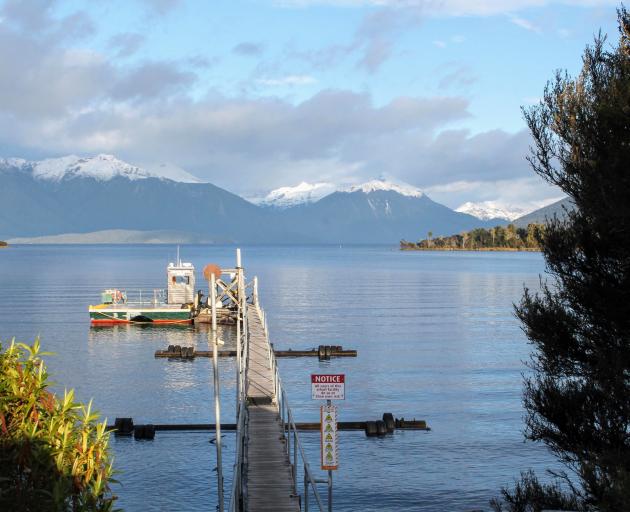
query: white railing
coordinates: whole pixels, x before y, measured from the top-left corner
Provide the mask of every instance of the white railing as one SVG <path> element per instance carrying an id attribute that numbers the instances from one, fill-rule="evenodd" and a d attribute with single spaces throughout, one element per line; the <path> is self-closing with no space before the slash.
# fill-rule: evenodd
<path id="1" fill-rule="evenodd" d="M 237 354 L 236 377 L 236 399 L 237 403 L 236 416 L 237 429 L 236 434 L 236 446 L 233 470 L 233 477 L 229 508 L 230 512 L 238 512 L 246 510 L 246 496 L 244 492 L 246 466 L 245 465 L 245 457 L 247 450 L 248 414 L 246 396 L 246 374 L 249 342 L 247 313 L 248 305 L 245 295 L 244 279 L 242 269 L 238 268 L 237 273 L 238 289 L 237 302 L 238 306 L 237 313 Z"/>
<path id="2" fill-rule="evenodd" d="M 151 306 L 166 305 L 167 301 L 167 294 L 165 289 L 158 289 L 148 290 L 134 289 L 130 290 L 116 289 L 116 291 L 120 293 L 120 298 L 114 297 L 113 306 L 121 306 L 125 305 L 130 306 Z"/>
<path id="3" fill-rule="evenodd" d="M 297 473 L 298 463 L 302 465 L 304 475 L 302 500 L 304 511 L 308 511 L 310 490 L 311 490 L 320 511 L 331 510 L 330 504 L 326 510 L 316 485 L 324 483 L 330 488 L 333 482 L 328 478 L 324 479 L 317 479 L 311 469 L 299 437 L 298 431 L 291 408 L 289 404 L 286 392 L 283 387 L 276 359 L 273 348 L 268 339 L 268 327 L 264 310 L 257 304 L 257 309 L 262 320 L 268 347 L 268 355 L 274 378 L 274 392 L 277 399 L 282 426 L 283 435 L 286 441 L 285 445 L 291 468 L 294 495 L 299 496 L 298 489 L 298 477 Z"/>
<path id="4" fill-rule="evenodd" d="M 327 484 L 330 496 L 331 479 L 316 478 L 307 460 L 305 452 L 300 440 L 295 420 L 282 384 L 276 358 L 268 338 L 268 328 L 265 313 L 258 301 L 257 278 L 245 286 L 241 271 L 239 277 L 240 283 L 239 304 L 237 327 L 237 352 L 242 354 L 237 363 L 237 417 L 236 448 L 229 512 L 241 512 L 247 509 L 247 498 L 244 488 L 246 484 L 245 476 L 246 466 L 248 416 L 245 386 L 248 348 L 247 307 L 255 307 L 261 319 L 267 340 L 269 361 L 274 380 L 274 391 L 282 424 L 282 430 L 285 441 L 286 453 L 290 463 L 294 496 L 300 496 L 301 508 L 307 512 L 311 493 L 320 512 L 331 511 L 331 502 L 326 509 L 316 484 Z M 298 468 L 301 464 L 304 473 L 302 496 L 298 492 Z M 245 300 L 245 290 L 251 289 L 249 300 Z"/>

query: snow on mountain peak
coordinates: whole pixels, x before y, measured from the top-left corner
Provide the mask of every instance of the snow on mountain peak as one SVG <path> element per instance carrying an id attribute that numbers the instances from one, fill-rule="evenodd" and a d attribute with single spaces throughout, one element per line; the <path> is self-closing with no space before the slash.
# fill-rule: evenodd
<path id="1" fill-rule="evenodd" d="M 156 165 L 147 165 L 146 167 L 149 173 L 155 176 L 162 178 L 169 179 L 173 181 L 185 183 L 201 183 L 203 181 L 178 166 L 171 163 L 161 163 Z"/>
<path id="2" fill-rule="evenodd" d="M 23 168 L 27 163 L 26 159 L 19 158 L 0 158 L 0 169 Z"/>
<path id="3" fill-rule="evenodd" d="M 314 183 L 303 182 L 293 187 L 281 187 L 273 190 L 261 199 L 253 201 L 265 206 L 271 206 L 279 208 L 287 208 L 301 204 L 316 202 L 320 199 L 336 190 L 334 185 L 326 182 Z"/>
<path id="4" fill-rule="evenodd" d="M 279 208 L 287 208 L 301 204 L 306 204 L 315 202 L 330 194 L 337 191 L 349 193 L 358 192 L 362 192 L 367 194 L 377 191 L 393 191 L 405 196 L 420 197 L 424 195 L 422 191 L 410 185 L 403 183 L 398 183 L 381 179 L 375 179 L 359 185 L 347 186 L 337 186 L 331 183 L 327 182 L 312 183 L 304 182 L 292 187 L 281 187 L 273 190 L 262 198 L 252 198 L 252 202 L 265 206 L 271 206 Z"/>
<path id="5" fill-rule="evenodd" d="M 498 219 L 506 219 L 512 221 L 536 209 L 536 207 L 528 208 L 520 206 L 510 205 L 497 201 L 486 201 L 477 203 L 467 202 L 458 207 L 455 211 L 468 214 L 483 220 Z"/>
<path id="6" fill-rule="evenodd" d="M 65 178 L 76 177 L 88 177 L 103 181 L 107 181 L 117 176 L 124 176 L 131 180 L 157 177 L 145 170 L 122 161 L 109 154 L 100 154 L 96 156 L 84 158 L 72 155 L 56 158 L 51 158 L 32 163 L 34 177 L 45 180 L 58 181 Z"/>
<path id="7" fill-rule="evenodd" d="M 382 179 L 375 179 L 359 185 L 355 185 L 348 188 L 344 191 L 352 193 L 360 191 L 367 194 L 378 191 L 392 191 L 405 196 L 414 197 L 421 197 L 425 194 L 421 190 L 411 185 L 404 183 L 398 183 Z"/>
<path id="8" fill-rule="evenodd" d="M 91 178 L 101 181 L 106 181 L 119 176 L 132 180 L 151 178 L 168 179 L 173 181 L 189 183 L 200 183 L 199 179 L 173 164 L 160 164 L 152 167 L 150 171 L 144 168 L 130 164 L 108 154 L 100 154 L 93 157 L 81 157 L 74 155 L 70 155 L 57 158 L 50 158 L 38 161 L 29 161 L 16 158 L 0 159 L 0 168 L 17 168 L 31 173 L 34 178 L 42 180 L 55 181 L 71 178 Z"/>

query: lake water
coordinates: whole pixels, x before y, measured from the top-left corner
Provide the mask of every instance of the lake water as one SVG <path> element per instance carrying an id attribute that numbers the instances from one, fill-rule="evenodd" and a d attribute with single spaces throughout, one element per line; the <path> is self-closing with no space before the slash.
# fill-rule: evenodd
<path id="1" fill-rule="evenodd" d="M 281 374 L 298 421 L 318 421 L 318 403 L 310 400 L 310 374 L 314 372 L 346 373 L 346 401 L 339 403 L 340 420 L 377 420 L 386 411 L 397 417 L 426 419 L 432 432 L 400 431 L 384 438 L 366 438 L 362 432 L 340 432 L 340 469 L 334 474 L 335 511 L 456 511 L 489 510 L 488 501 L 525 469 L 534 468 L 540 473 L 554 462 L 544 447 L 523 441 L 522 376 L 530 349 L 513 314 L 512 304 L 519 301 L 524 285 L 536 289 L 545 267 L 541 255 L 534 253 L 401 252 L 391 247 L 243 247 L 243 262 L 248 277 L 259 276 L 261 303 L 267 311 L 271 338 L 277 348 L 309 348 L 328 343 L 358 350 L 358 357 L 319 362 L 316 358 L 280 359 Z M 98 302 L 101 288 L 117 287 L 129 290 L 165 288 L 165 264 L 175 259 L 175 246 L 16 246 L 0 251 L 0 340 L 30 341 L 39 334 L 44 348 L 57 354 L 47 360 L 58 389 L 74 388 L 80 400 L 94 399 L 95 407 L 112 422 L 115 417 L 133 417 L 135 423 L 214 422 L 211 359 L 177 362 L 154 358 L 154 351 L 175 343 L 209 349 L 207 328 L 129 326 L 90 328 L 86 306 Z M 211 433 L 157 433 L 154 441 L 113 438 L 111 443 L 121 484 L 115 487 L 119 506 L 128 511 L 212 511 L 216 504 L 216 458 Z M 181 246 L 182 260 L 193 262 L 198 270 L 211 261 L 227 268 L 234 265 L 234 247 Z M 220 360 L 223 422 L 234 421 L 234 361 Z M 224 434 L 225 495 L 229 494 L 235 434 Z M 319 434 L 301 434 L 313 467 L 318 467 Z M 231 330 L 220 333 L 228 349 L 234 342 Z"/>

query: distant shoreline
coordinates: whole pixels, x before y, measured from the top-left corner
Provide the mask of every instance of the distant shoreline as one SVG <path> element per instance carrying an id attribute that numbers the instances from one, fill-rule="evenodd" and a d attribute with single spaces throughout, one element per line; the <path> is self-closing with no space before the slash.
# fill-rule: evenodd
<path id="1" fill-rule="evenodd" d="M 445 252 L 516 252 L 540 252 L 540 249 L 534 248 L 516 248 L 498 247 L 476 248 L 460 248 L 438 247 L 431 248 L 417 247 L 401 247 L 400 251 L 422 251 Z"/>

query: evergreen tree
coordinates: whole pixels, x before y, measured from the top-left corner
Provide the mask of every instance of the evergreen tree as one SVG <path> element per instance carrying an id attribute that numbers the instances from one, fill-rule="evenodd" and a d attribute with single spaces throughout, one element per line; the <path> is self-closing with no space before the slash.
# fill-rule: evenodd
<path id="1" fill-rule="evenodd" d="M 516 311 L 535 350 L 531 360 L 532 375 L 525 380 L 526 438 L 544 442 L 570 471 L 563 478 L 576 485 L 571 489 L 585 510 L 612 511 L 630 510 L 630 112 L 630 17 L 623 6 L 618 12 L 620 39 L 617 47 L 609 47 L 601 33 L 585 51 L 581 73 L 575 79 L 561 72 L 547 85 L 541 104 L 523 111 L 535 143 L 529 161 L 535 172 L 567 193 L 576 206 L 563 221 L 552 218 L 539 240 L 552 282 L 544 285 L 538 295 L 527 291 Z"/>

